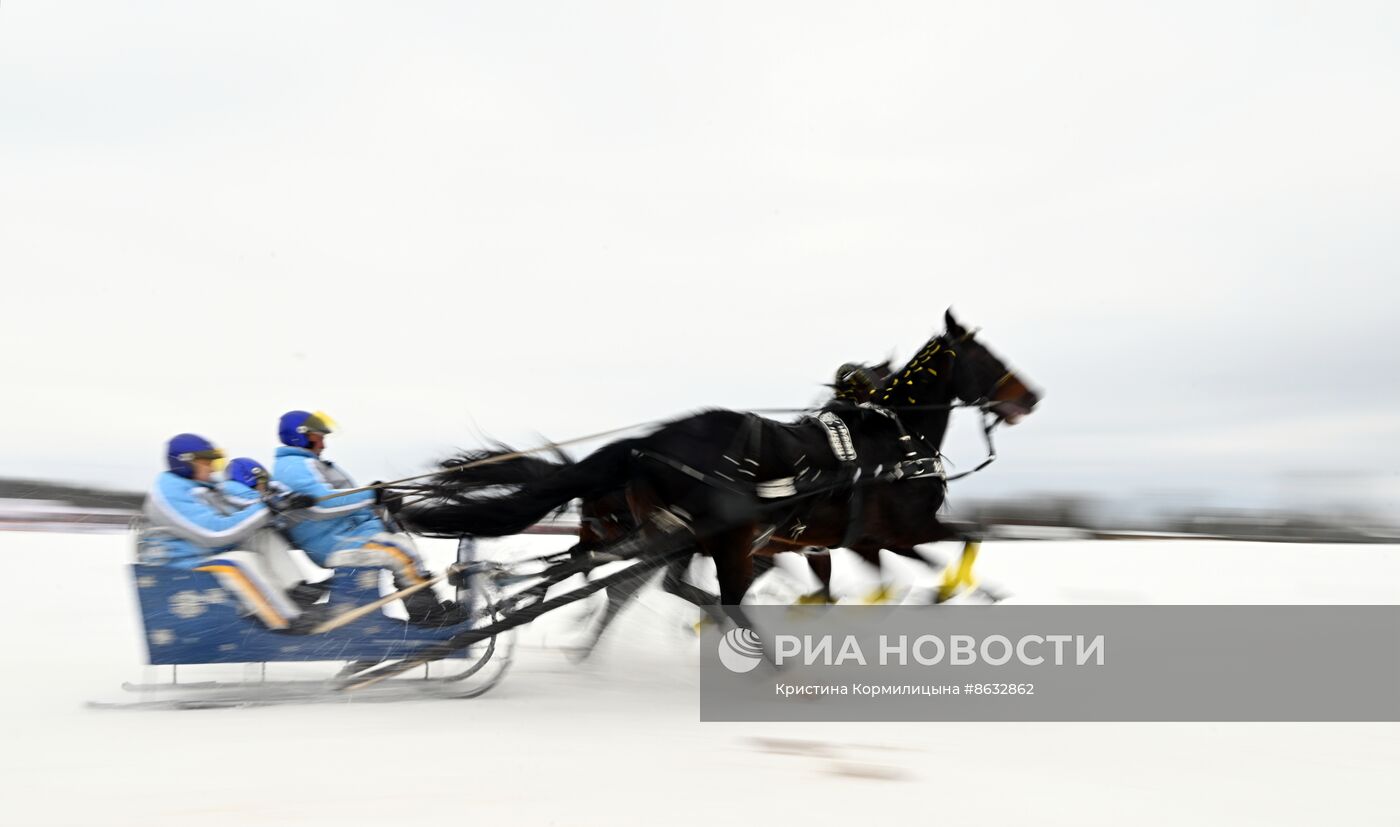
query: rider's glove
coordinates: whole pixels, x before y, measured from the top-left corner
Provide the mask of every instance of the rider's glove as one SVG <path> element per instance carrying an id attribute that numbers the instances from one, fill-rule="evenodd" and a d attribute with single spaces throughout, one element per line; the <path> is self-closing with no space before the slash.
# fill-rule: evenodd
<path id="1" fill-rule="evenodd" d="M 370 484 L 374 491 L 376 504 L 384 506 L 391 514 L 395 514 L 402 508 L 404 495 L 393 490 L 381 481 L 375 481 Z"/>
<path id="2" fill-rule="evenodd" d="M 305 509 L 314 506 L 317 502 L 316 498 L 306 494 L 293 492 L 268 498 L 265 502 L 272 511 L 280 513 Z"/>

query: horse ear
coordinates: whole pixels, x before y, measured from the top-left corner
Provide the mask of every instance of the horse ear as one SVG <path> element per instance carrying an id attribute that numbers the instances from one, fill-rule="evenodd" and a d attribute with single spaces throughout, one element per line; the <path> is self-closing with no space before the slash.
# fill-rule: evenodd
<path id="1" fill-rule="evenodd" d="M 967 332 L 954 317 L 950 306 L 945 312 L 945 331 L 950 338 L 962 338 Z"/>

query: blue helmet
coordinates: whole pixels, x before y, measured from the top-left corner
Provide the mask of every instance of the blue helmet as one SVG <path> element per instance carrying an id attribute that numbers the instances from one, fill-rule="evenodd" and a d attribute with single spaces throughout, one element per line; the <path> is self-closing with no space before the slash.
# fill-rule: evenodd
<path id="1" fill-rule="evenodd" d="M 270 477 L 265 467 L 256 460 L 246 457 L 240 457 L 230 461 L 225 470 L 225 475 L 227 479 L 241 483 L 255 490 L 269 481 Z"/>
<path id="2" fill-rule="evenodd" d="M 179 476 L 186 478 L 193 478 L 194 472 L 193 461 L 197 459 L 211 460 L 216 463 L 224 458 L 224 453 L 208 440 L 196 434 L 182 433 L 172 438 L 167 445 L 167 459 L 169 470 Z"/>
<path id="3" fill-rule="evenodd" d="M 313 433 L 329 434 L 333 431 L 333 420 L 322 412 L 313 413 L 300 410 L 294 410 L 283 414 L 279 421 L 278 436 L 284 445 L 304 448 L 309 447 L 308 434 Z"/>

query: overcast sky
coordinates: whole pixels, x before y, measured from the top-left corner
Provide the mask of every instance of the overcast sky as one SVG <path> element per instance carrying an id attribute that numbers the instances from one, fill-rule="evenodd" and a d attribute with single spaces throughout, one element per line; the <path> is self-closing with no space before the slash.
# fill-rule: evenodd
<path id="1" fill-rule="evenodd" d="M 411 473 L 454 445 L 566 437 L 711 406 L 806 406 L 841 361 L 907 356 L 935 331 L 948 304 L 1047 394 L 1041 411 L 1001 437 L 1002 460 L 960 490 L 979 494 L 1074 490 L 1245 503 L 1348 495 L 1400 499 L 1400 335 L 1395 331 L 1400 265 L 1400 7 L 1392 3 L 283 3 L 4 2 L 0 6 L 0 257 L 4 394 L 0 473 L 145 487 L 162 466 L 162 441 L 180 430 L 204 433 L 233 453 L 271 459 L 277 415 L 289 408 L 326 409 L 342 423 L 329 452 L 362 481 Z M 964 468 L 980 458 L 970 414 L 948 444 Z"/>

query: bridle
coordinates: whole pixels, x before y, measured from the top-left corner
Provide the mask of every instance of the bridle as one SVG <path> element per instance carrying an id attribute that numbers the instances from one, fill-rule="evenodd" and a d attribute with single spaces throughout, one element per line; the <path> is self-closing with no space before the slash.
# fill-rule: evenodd
<path id="1" fill-rule="evenodd" d="M 940 477 L 946 483 L 967 477 L 988 467 L 998 458 L 993 433 L 1004 419 L 992 409 L 1000 400 L 993 400 L 995 393 L 1008 382 L 1016 378 L 1013 371 L 1008 370 L 976 400 L 926 405 L 915 404 L 886 407 L 871 402 L 861 403 L 858 407 L 872 411 L 890 419 L 899 431 L 899 441 L 905 452 L 905 458 L 879 475 L 883 480 L 895 481 Z M 930 443 L 925 435 L 916 431 L 911 433 L 899 416 L 899 411 L 955 410 L 959 408 L 978 408 L 982 417 L 982 432 L 987 453 L 983 460 L 973 468 L 950 476 L 946 473 L 941 450 Z M 973 340 L 978 330 L 974 329 L 966 332 L 947 347 L 940 342 L 930 354 L 941 352 L 948 354 L 950 361 L 959 355 L 953 347 Z M 928 453 L 921 455 L 915 446 L 914 435 Z M 907 376 L 907 371 L 894 376 L 899 377 Z"/>

